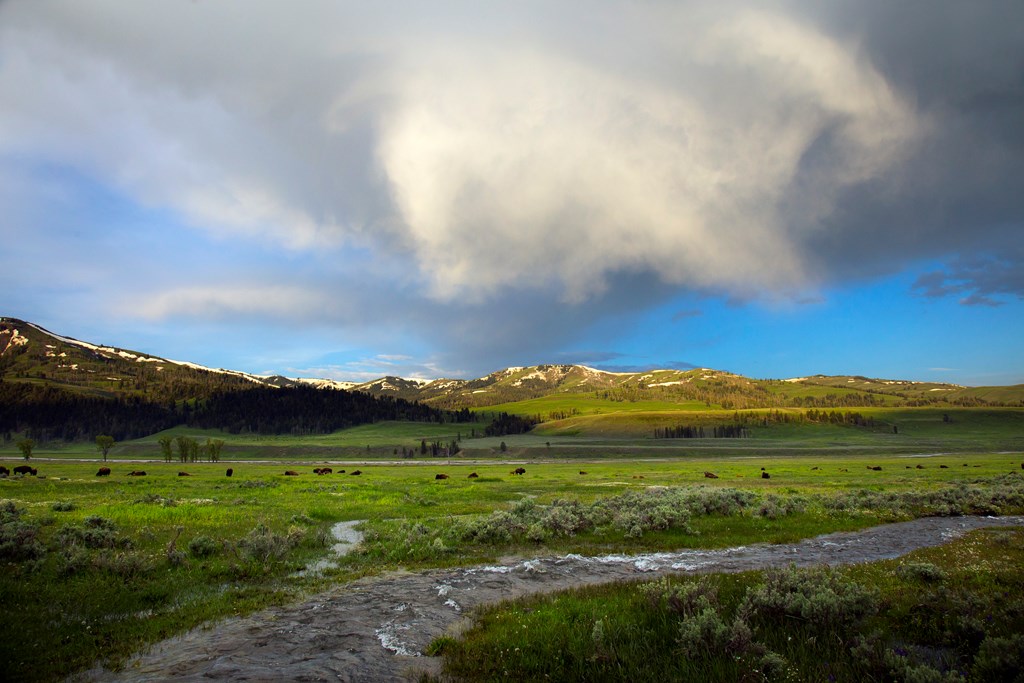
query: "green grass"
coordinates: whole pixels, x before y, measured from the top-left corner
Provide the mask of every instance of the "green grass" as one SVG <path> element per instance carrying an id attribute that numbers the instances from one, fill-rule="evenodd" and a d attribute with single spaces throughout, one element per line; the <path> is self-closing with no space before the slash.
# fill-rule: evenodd
<path id="1" fill-rule="evenodd" d="M 221 463 L 159 463 L 158 435 L 116 446 L 110 456 L 111 477 L 96 477 L 99 454 L 93 443 L 38 446 L 33 462 L 41 477 L 0 479 L 0 501 L 11 501 L 19 517 L 4 528 L 8 555 L 0 557 L 0 608 L 12 616 L 0 623 L 0 654 L 5 678 L 53 680 L 90 666 L 98 659 L 114 665 L 145 644 L 218 617 L 241 614 L 362 575 L 400 567 L 412 569 L 493 561 L 505 556 L 572 552 L 597 553 L 740 545 L 756 541 L 782 542 L 926 513 L 940 504 L 925 497 L 989 487 L 994 477 L 1021 476 L 1020 452 L 1023 410 L 872 409 L 877 428 L 787 424 L 753 427 L 750 439 L 656 440 L 646 435 L 654 424 L 689 424 L 690 418 L 731 423 L 734 411 L 701 411 L 669 414 L 641 412 L 576 417 L 579 433 L 548 432 L 468 439 L 469 426 L 387 422 L 322 436 L 265 437 L 176 428 L 163 434 L 225 439 Z M 726 514 L 691 514 L 677 524 L 631 532 L 631 526 L 605 519 L 563 534 L 559 499 L 582 508 L 629 494 L 628 506 L 656 504 L 657 487 L 729 497 L 735 489 L 753 496 L 753 504 Z M 292 578 L 291 573 L 325 555 L 329 525 L 344 520 L 363 520 L 368 539 L 361 549 L 320 578 Z M 465 451 L 450 461 L 425 457 L 393 464 L 393 448 L 456 437 L 461 430 Z M 355 460 L 364 474 L 315 476 L 311 469 L 328 460 Z M 23 462 L 12 443 L 0 451 L 0 463 L 10 468 Z M 200 536 L 209 539 L 213 553 L 200 558 L 188 549 Z M 256 559 L 247 549 L 262 544 L 281 552 Z M 587 430 L 585 420 L 610 420 L 614 428 Z M 518 476 L 498 457 L 525 464 L 526 475 Z M 523 528 L 504 529 L 512 512 L 522 514 Z M 84 539 L 98 537 L 112 547 L 89 547 Z M 147 477 L 126 477 L 132 469 L 145 469 Z M 905 454 L 945 453 L 922 459 Z M 300 471 L 299 477 L 284 477 L 285 469 Z"/>
<path id="2" fill-rule="evenodd" d="M 108 454 L 109 459 L 161 459 L 161 452 L 158 441 L 163 436 L 174 438 L 180 435 L 191 437 L 204 444 L 207 439 L 219 439 L 225 442 L 221 460 L 263 460 L 300 459 L 322 461 L 341 458 L 378 459 L 395 459 L 395 448 L 400 456 L 402 448 L 414 448 L 418 451 L 422 440 L 447 442 L 462 436 L 465 440 L 473 427 L 482 433 L 484 425 L 479 423 L 461 424 L 445 424 L 389 421 L 355 427 L 322 435 L 280 435 L 234 434 L 214 429 L 201 429 L 179 426 L 142 438 L 119 443 Z M 101 457 L 93 442 L 52 442 L 38 445 L 34 452 L 35 457 L 57 457 L 84 458 Z M 9 443 L 0 445 L 0 457 L 18 457 L 15 438 Z M 173 453 L 176 459 L 178 453 L 175 447 Z"/>
<path id="3" fill-rule="evenodd" d="M 942 547 L 918 551 L 904 558 L 835 570 L 785 570 L 704 576 L 586 588 L 486 607 L 478 611 L 474 626 L 457 638 L 446 636 L 434 641 L 431 652 L 443 655 L 445 673 L 465 681 L 515 680 L 610 681 L 661 680 L 735 681 L 740 680 L 964 680 L 973 681 L 1018 680 L 1024 660 L 1024 530 L 980 531 Z"/>
<path id="4" fill-rule="evenodd" d="M 449 424 L 386 422 L 347 429 L 324 435 L 267 436 L 178 427 L 140 439 L 117 444 L 110 453 L 110 459 L 159 459 L 158 437 L 185 435 L 204 442 L 208 437 L 225 441 L 221 460 L 290 460 L 324 462 L 331 460 L 395 460 L 405 448 L 418 451 L 422 440 L 447 442 L 460 437 L 464 457 L 564 458 L 623 457 L 700 457 L 710 455 L 897 453 L 901 454 L 993 451 L 1024 452 L 1024 408 L 850 408 L 875 422 L 870 428 L 805 422 L 759 424 L 760 418 L 776 413 L 798 419 L 804 412 L 798 409 L 738 411 L 747 421 L 750 439 L 654 439 L 655 428 L 686 426 L 710 427 L 736 424 L 737 410 L 645 410 L 642 404 L 625 404 L 629 408 L 614 412 L 584 415 L 546 422 L 527 434 L 480 438 L 485 423 Z M 43 443 L 34 452 L 37 457 L 99 458 L 94 442 L 74 443 Z M 0 446 L 0 458 L 20 456 L 14 439 Z M 499 451 L 503 441 L 508 451 Z"/>
<path id="5" fill-rule="evenodd" d="M 560 413 L 589 415 L 628 412 L 679 411 L 697 411 L 710 410 L 710 407 L 699 401 L 659 401 L 653 400 L 631 401 L 617 401 L 600 398 L 593 394 L 556 394 L 538 398 L 500 404 L 479 409 L 485 412 L 505 412 L 518 415 L 531 416 L 539 415 L 546 420 L 551 413 Z"/>

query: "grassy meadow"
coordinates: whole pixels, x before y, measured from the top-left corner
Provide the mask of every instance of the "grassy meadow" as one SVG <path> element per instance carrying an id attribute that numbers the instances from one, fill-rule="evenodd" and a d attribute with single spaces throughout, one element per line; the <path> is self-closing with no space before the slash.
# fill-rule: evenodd
<path id="1" fill-rule="evenodd" d="M 531 434 L 469 439 L 471 425 L 384 423 L 316 437 L 266 437 L 175 429 L 163 434 L 224 439 L 221 463 L 164 463 L 154 436 L 115 446 L 103 464 L 94 444 L 39 445 L 31 461 L 39 476 L 0 478 L 0 601 L 6 617 L 0 624 L 0 678 L 7 680 L 56 680 L 100 662 L 113 667 L 140 647 L 210 620 L 288 601 L 355 577 L 383 571 L 494 562 L 506 557 L 566 553 L 630 552 L 780 542 L 926 515 L 1024 513 L 1023 411 L 967 409 L 951 412 L 951 422 L 935 409 L 876 409 L 878 422 L 893 420 L 900 430 L 794 423 L 753 427 L 748 439 L 655 439 L 646 435 L 654 421 L 645 414 L 577 416 L 576 433 L 559 432 L 560 423 L 545 423 Z M 331 555 L 331 525 L 359 519 L 365 539 L 353 552 L 320 573 L 299 573 Z M 449 459 L 418 455 L 419 442 L 457 438 L 461 432 L 463 452 Z M 694 418 L 732 420 L 732 410 L 661 414 L 664 424 L 689 424 Z M 0 463 L 9 468 L 25 463 L 10 444 L 0 450 Z M 618 431 L 585 420 L 623 420 Z M 414 459 L 394 458 L 403 447 L 418 449 Z M 334 472 L 320 477 L 311 470 L 329 463 Z M 100 465 L 110 466 L 110 476 L 96 476 Z M 127 476 L 133 470 L 145 470 L 145 477 Z"/>
<path id="2" fill-rule="evenodd" d="M 685 577 L 593 587 L 492 605 L 479 611 L 475 625 L 459 638 L 441 637 L 432 644 L 431 653 L 443 655 L 445 673 L 457 680 L 480 681 L 507 680 L 622 681 L 649 680 L 752 681 L 1017 681 L 1024 664 L 1024 530 L 980 530 L 945 546 L 917 551 L 903 558 L 836 569 L 790 569 Z"/>

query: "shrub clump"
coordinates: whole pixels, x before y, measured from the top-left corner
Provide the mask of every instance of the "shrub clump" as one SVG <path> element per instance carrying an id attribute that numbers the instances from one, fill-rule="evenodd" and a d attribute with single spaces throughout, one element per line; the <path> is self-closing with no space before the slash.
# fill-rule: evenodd
<path id="1" fill-rule="evenodd" d="M 84 520 L 82 526 L 66 525 L 58 531 L 58 540 L 64 545 L 79 545 L 92 549 L 104 548 L 108 549 L 119 548 L 131 548 L 133 544 L 130 539 L 118 536 L 115 526 L 111 521 L 96 515 L 91 515 Z"/>
<path id="2" fill-rule="evenodd" d="M 932 583 L 940 582 L 946 578 L 946 572 L 934 564 L 927 562 L 911 562 L 899 566 L 896 571 L 897 575 L 905 581 L 916 580 Z"/>
<path id="3" fill-rule="evenodd" d="M 983 641 L 975 658 L 972 672 L 976 680 L 983 681 L 1024 681 L 1024 635 L 1018 633 L 1007 637 L 989 637 Z"/>
<path id="4" fill-rule="evenodd" d="M 238 546 L 248 559 L 263 564 L 282 559 L 303 540 L 306 532 L 302 529 L 294 526 L 290 528 L 287 534 L 276 534 L 261 522 L 247 536 L 238 541 Z"/>
<path id="5" fill-rule="evenodd" d="M 188 544 L 189 550 L 193 556 L 200 559 L 209 557 L 215 554 L 220 548 L 220 543 L 209 537 L 204 535 L 200 535 L 193 538 Z"/>
<path id="6" fill-rule="evenodd" d="M 22 518 L 23 511 L 15 505 L 13 501 L 5 500 L 0 503 L 0 559 L 17 562 L 33 561 L 41 559 L 46 553 L 46 549 L 39 539 L 39 527 L 37 523 L 27 521 Z"/>
<path id="7" fill-rule="evenodd" d="M 878 610 L 878 599 L 874 592 L 856 583 L 845 581 L 839 573 L 828 569 L 799 570 L 791 568 L 765 572 L 763 582 L 747 590 L 735 613 L 731 616 L 721 607 L 715 583 L 704 577 L 696 581 L 677 583 L 665 579 L 640 586 L 640 590 L 655 610 L 666 610 L 680 617 L 676 642 L 680 655 L 692 659 L 723 653 L 770 678 L 788 669 L 789 665 L 785 658 L 771 650 L 766 643 L 756 639 L 755 634 L 785 632 L 794 619 L 815 631 L 833 633 L 843 638 Z"/>
<path id="8" fill-rule="evenodd" d="M 75 507 L 74 503 L 69 501 L 55 501 L 51 507 L 52 511 L 61 512 L 73 511 Z"/>
<path id="9" fill-rule="evenodd" d="M 876 592 L 856 583 L 845 581 L 838 573 L 826 568 L 799 570 L 792 566 L 785 569 L 775 569 L 766 571 L 764 583 L 748 592 L 739 609 L 740 614 L 755 622 L 783 626 L 788 618 L 795 617 L 820 630 L 837 632 L 850 629 L 878 611 L 878 600 Z"/>

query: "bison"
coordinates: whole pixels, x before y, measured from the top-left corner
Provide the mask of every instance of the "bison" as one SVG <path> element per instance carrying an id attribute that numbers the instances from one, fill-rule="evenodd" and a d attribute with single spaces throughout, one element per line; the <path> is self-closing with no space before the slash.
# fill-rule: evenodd
<path id="1" fill-rule="evenodd" d="M 522 475 L 526 472 L 525 468 L 521 467 L 516 468 L 509 473 L 517 475 Z"/>
<path id="2" fill-rule="evenodd" d="M 322 467 L 313 471 L 320 475 L 332 474 L 333 472 L 332 468 L 328 467 Z"/>
<path id="3" fill-rule="evenodd" d="M 226 477 L 232 477 L 233 473 L 233 469 L 232 468 L 228 468 L 226 471 Z"/>
<path id="4" fill-rule="evenodd" d="M 880 466 L 866 466 L 868 470 L 877 471 L 882 471 L 882 467 Z"/>
<path id="5" fill-rule="evenodd" d="M 473 472 L 469 474 L 467 478 L 472 479 L 478 478 L 480 476 L 475 472 Z"/>
<path id="6" fill-rule="evenodd" d="M 709 471 L 705 471 L 704 473 L 704 477 L 710 479 L 715 479 L 720 478 L 715 474 Z"/>
<path id="7" fill-rule="evenodd" d="M 771 478 L 769 473 L 765 471 L 761 471 L 761 478 L 764 479 L 769 479 Z"/>
<path id="8" fill-rule="evenodd" d="M 20 474 L 25 475 L 33 473 L 33 468 L 27 465 L 20 465 L 22 466 L 17 466 L 13 468 L 13 474 Z"/>
<path id="9" fill-rule="evenodd" d="M 109 467 L 101 467 L 97 472 L 95 476 L 99 477 L 102 476 L 108 476 L 112 473 Z"/>
<path id="10" fill-rule="evenodd" d="M 146 476 L 146 472 L 144 471 L 131 471 L 127 476 L 139 477 L 140 476 Z"/>
<path id="11" fill-rule="evenodd" d="M 579 475 L 586 475 L 589 473 L 586 471 L 580 470 L 579 473 Z"/>
<path id="12" fill-rule="evenodd" d="M 191 476 L 190 473 L 182 471 L 179 471 L 178 476 L 180 477 Z"/>
<path id="13" fill-rule="evenodd" d="M 435 475 L 435 480 L 446 480 L 450 477 L 446 474 L 440 473 Z"/>
<path id="14" fill-rule="evenodd" d="M 921 464 L 917 464 L 916 467 L 916 469 L 925 469 L 925 466 Z"/>
<path id="15" fill-rule="evenodd" d="M 284 476 L 299 476 L 299 472 L 289 470 L 284 472 Z"/>
<path id="16" fill-rule="evenodd" d="M 10 475 L 10 471 L 7 467 L 3 466 L 0 466 L 0 476 L 6 476 Z"/>
<path id="17" fill-rule="evenodd" d="M 940 465 L 940 468 L 942 469 L 946 469 L 949 467 L 946 465 Z"/>
<path id="18" fill-rule="evenodd" d="M 350 476 L 358 476 L 362 474 L 361 470 L 356 470 L 352 472 L 351 471 Z"/>
<path id="19" fill-rule="evenodd" d="M 337 473 L 341 474 L 345 474 L 346 472 L 346 470 L 342 469 Z"/>

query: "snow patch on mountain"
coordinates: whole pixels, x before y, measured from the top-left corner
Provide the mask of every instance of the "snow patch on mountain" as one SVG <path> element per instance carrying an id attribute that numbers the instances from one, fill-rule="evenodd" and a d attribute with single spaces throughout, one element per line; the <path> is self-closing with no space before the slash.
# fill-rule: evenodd
<path id="1" fill-rule="evenodd" d="M 311 386 L 315 388 L 322 389 L 349 390 L 359 385 L 354 382 L 317 378 L 295 378 L 294 381 Z"/>

